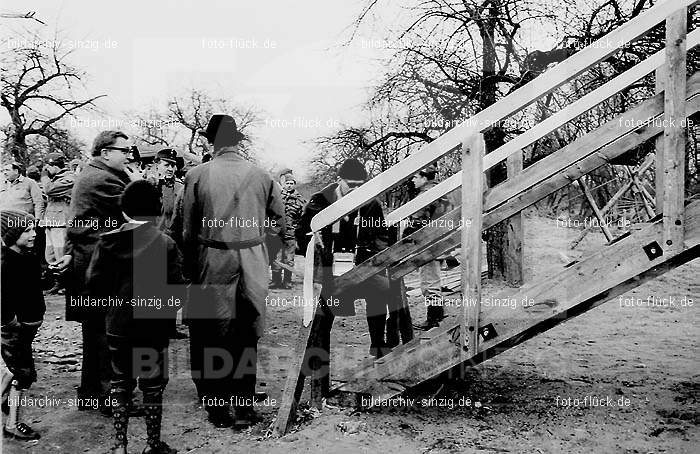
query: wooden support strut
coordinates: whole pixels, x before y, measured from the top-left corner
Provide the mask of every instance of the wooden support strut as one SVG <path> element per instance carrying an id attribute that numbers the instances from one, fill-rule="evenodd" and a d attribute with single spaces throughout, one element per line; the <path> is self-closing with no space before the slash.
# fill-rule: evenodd
<path id="1" fill-rule="evenodd" d="M 466 139 L 462 146 L 462 173 L 463 177 L 462 188 L 462 227 L 461 231 L 462 277 L 462 318 L 460 334 L 460 341 L 464 356 L 472 356 L 478 347 L 478 336 L 479 316 L 481 309 L 481 242 L 484 174 L 482 168 L 482 159 L 485 149 L 483 134 L 476 134 Z"/>
<path id="2" fill-rule="evenodd" d="M 664 249 L 669 248 L 675 251 L 681 250 L 683 246 L 684 230 L 684 218 L 683 214 L 685 181 L 686 123 L 686 49 L 687 15 L 686 8 L 683 7 L 669 15 L 666 21 L 666 58 L 667 66 L 664 84 L 664 133 L 663 156 L 664 189 L 663 200 Z"/>

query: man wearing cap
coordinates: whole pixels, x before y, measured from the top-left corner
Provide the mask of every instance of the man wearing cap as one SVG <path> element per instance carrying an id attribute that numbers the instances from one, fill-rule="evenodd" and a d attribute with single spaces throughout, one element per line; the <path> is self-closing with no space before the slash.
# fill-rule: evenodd
<path id="1" fill-rule="evenodd" d="M 272 270 L 272 282 L 270 288 L 278 288 L 291 289 L 292 274 L 290 270 L 283 268 L 275 263 L 278 260 L 289 267 L 294 268 L 294 256 L 296 248 L 295 231 L 301 217 L 306 201 L 303 197 L 296 189 L 296 181 L 291 171 L 281 176 L 282 191 L 281 193 L 285 208 L 286 232 L 284 237 L 282 246 L 273 261 L 271 266 Z"/>
<path id="2" fill-rule="evenodd" d="M 41 188 L 34 180 L 22 175 L 23 167 L 19 162 L 5 162 L 2 166 L 2 171 L 4 178 L 3 184 L 0 187 L 0 208 L 23 211 L 27 212 L 34 215 L 36 219 L 42 219 L 44 214 L 45 204 Z"/>
<path id="3" fill-rule="evenodd" d="M 422 330 L 428 330 L 439 325 L 440 321 L 445 317 L 444 310 L 439 261 L 434 260 L 427 263 L 420 268 L 421 291 L 427 310 L 426 322 L 415 327 Z M 438 219 L 448 211 L 449 203 L 445 197 L 441 197 L 429 205 L 411 215 L 408 220 L 408 225 L 404 231 L 403 236 L 408 236 L 423 227 L 429 225 L 430 221 Z M 413 185 L 418 191 L 417 196 L 428 191 L 436 186 L 435 179 L 437 172 L 437 168 L 431 165 L 415 174 L 412 179 Z"/>
<path id="4" fill-rule="evenodd" d="M 164 148 L 157 152 L 155 159 L 156 171 L 158 179 L 157 185 L 161 195 L 162 213 L 158 221 L 158 228 L 167 233 L 171 230 L 176 203 L 179 196 L 181 196 L 184 184 L 176 178 L 176 171 L 178 166 L 177 159 L 177 152 L 171 148 Z"/>
<path id="5" fill-rule="evenodd" d="M 44 190 L 48 199 L 43 223 L 46 233 L 46 262 L 52 263 L 62 258 L 64 254 L 66 227 L 72 191 L 74 183 L 74 174 L 66 168 L 64 155 L 57 153 L 50 153 L 44 166 L 42 178 Z M 53 287 L 49 290 L 50 294 L 59 292 L 62 286 L 57 279 Z"/>
<path id="6" fill-rule="evenodd" d="M 399 291 L 401 284 L 397 281 L 390 281 L 386 275 L 376 275 L 351 287 L 340 294 L 335 293 L 334 276 L 341 274 L 333 271 L 334 261 L 336 266 L 342 255 L 353 254 L 354 264 L 360 264 L 388 246 L 393 242 L 395 234 L 385 225 L 383 211 L 377 199 L 373 199 L 354 212 L 347 215 L 335 223 L 320 230 L 321 244 L 316 245 L 320 250 L 314 255 L 320 258 L 319 267 L 315 273 L 315 278 L 322 286 L 320 312 L 316 317 L 323 339 L 319 348 L 328 349 L 330 330 L 334 316 L 347 316 L 354 315 L 354 300 L 365 299 L 370 341 L 370 355 L 380 357 L 386 354 L 390 349 L 385 340 L 385 326 L 387 315 L 387 307 L 391 311 L 397 310 L 402 303 Z M 352 158 L 343 162 L 338 171 L 338 180 L 312 196 L 304 211 L 296 231 L 298 252 L 303 254 L 310 239 L 311 221 L 314 216 L 364 183 L 368 176 L 364 165 L 356 159 Z M 409 333 L 405 333 L 404 342 L 408 341 L 413 336 L 409 325 Z M 337 301 L 338 305 L 327 306 L 326 301 Z"/>
<path id="7" fill-rule="evenodd" d="M 184 315 L 190 329 L 190 352 L 192 377 L 210 422 L 219 427 L 244 427 L 255 422 L 253 402 L 256 381 L 257 343 L 263 333 L 268 281 L 268 260 L 264 243 L 267 234 L 284 235 L 284 209 L 279 188 L 268 173 L 245 159 L 239 154 L 239 144 L 244 137 L 237 129 L 234 119 L 228 115 L 217 114 L 212 116 L 205 131 L 200 132 L 213 147 L 213 159 L 190 170 L 185 179 L 183 211 L 183 251 L 186 278 L 192 283 Z M 235 411 L 235 419 L 231 414 L 231 406 Z"/>

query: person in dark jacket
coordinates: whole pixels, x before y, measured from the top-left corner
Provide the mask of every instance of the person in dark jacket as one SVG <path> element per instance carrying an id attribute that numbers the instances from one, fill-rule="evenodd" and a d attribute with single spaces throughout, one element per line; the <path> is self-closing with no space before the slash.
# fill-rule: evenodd
<path id="1" fill-rule="evenodd" d="M 185 297 L 181 255 L 173 240 L 158 229 L 156 223 L 161 211 L 160 193 L 154 185 L 146 181 L 136 181 L 127 186 L 121 198 L 121 207 L 127 222 L 115 230 L 102 234 L 93 254 L 87 273 L 87 285 L 91 299 L 106 308 L 106 330 L 112 370 L 111 391 L 111 403 L 116 439 L 115 453 L 126 452 L 127 441 L 128 409 L 137 380 L 143 396 L 147 436 L 147 447 L 143 452 L 148 454 L 177 452 L 161 441 L 162 395 L 168 380 L 167 359 L 168 336 L 176 314 Z"/>
<path id="2" fill-rule="evenodd" d="M 295 230 L 303 213 L 304 206 L 306 205 L 306 201 L 303 197 L 296 189 L 296 181 L 291 171 L 282 176 L 282 189 L 281 194 L 285 209 L 285 216 L 286 232 L 283 239 L 283 243 L 282 247 L 274 258 L 271 264 L 272 272 L 272 282 L 269 288 L 276 288 L 291 289 L 292 273 L 289 269 L 285 269 L 275 263 L 278 260 L 289 267 L 294 268 L 294 257 L 296 249 Z"/>
<path id="3" fill-rule="evenodd" d="M 93 159 L 76 178 L 71 196 L 70 213 L 67 225 L 64 256 L 52 266 L 58 271 L 67 270 L 66 283 L 66 320 L 82 322 L 82 354 L 81 382 L 78 391 L 78 402 L 88 402 L 95 398 L 100 399 L 102 412 L 108 414 L 109 408 L 106 401 L 109 391 L 110 366 L 105 334 L 105 309 L 92 307 L 83 303 L 89 296 L 85 284 L 85 274 L 95 247 L 101 234 L 119 227 L 124 221 L 118 200 L 128 182 L 142 178 L 126 166 L 131 154 L 127 135 L 118 131 L 103 131 L 95 138 L 92 148 Z M 90 406 L 77 405 L 79 410 L 94 409 Z"/>
<path id="4" fill-rule="evenodd" d="M 401 307 L 400 283 L 390 281 L 386 275 L 378 274 L 346 290 L 340 294 L 335 293 L 334 276 L 342 273 L 333 272 L 333 267 L 339 265 L 338 260 L 349 254 L 354 255 L 354 264 L 360 264 L 388 246 L 393 242 L 395 234 L 385 224 L 382 208 L 377 200 L 373 199 L 334 224 L 324 227 L 319 234 L 322 242 L 314 256 L 320 258 L 316 264 L 315 278 L 322 286 L 322 301 L 337 301 L 338 305 L 328 307 L 320 306 L 324 314 L 320 323 L 327 324 L 320 331 L 329 333 L 334 316 L 347 316 L 354 315 L 354 300 L 365 299 L 367 307 L 367 317 L 370 339 L 370 355 L 380 357 L 390 351 L 384 336 L 387 310 L 394 311 Z M 310 239 L 312 217 L 365 182 L 367 178 L 367 173 L 363 164 L 355 159 L 347 159 L 338 170 L 339 180 L 313 195 L 306 206 L 296 231 L 297 251 L 303 254 Z M 403 333 L 404 343 L 412 338 L 412 330 L 409 325 Z"/>
<path id="5" fill-rule="evenodd" d="M 41 286 L 41 269 L 40 260 L 34 250 L 35 228 L 36 219 L 28 213 L 16 210 L 3 210 L 0 214 L 0 232 L 2 237 L 1 270 L 1 332 L 2 336 L 1 351 L 2 359 L 11 375 L 9 380 L 4 376 L 2 381 L 3 413 L 7 414 L 3 431 L 5 436 L 25 440 L 32 440 L 40 437 L 38 433 L 21 420 L 21 400 L 24 393 L 37 378 L 32 351 L 32 342 L 43 320 L 45 306 Z"/>
<path id="6" fill-rule="evenodd" d="M 415 327 L 421 330 L 427 330 L 439 326 L 440 321 L 445 318 L 440 265 L 438 260 L 432 260 L 421 267 L 419 271 L 421 286 L 421 290 L 426 308 L 426 322 Z M 449 203 L 445 197 L 440 198 L 410 216 L 408 226 L 404 231 L 404 238 L 425 226 L 429 226 L 431 221 L 437 220 L 449 211 Z M 437 174 L 437 168 L 432 165 L 421 170 L 413 176 L 412 181 L 414 186 L 418 191 L 415 196 L 425 193 L 436 186 L 435 178 Z"/>

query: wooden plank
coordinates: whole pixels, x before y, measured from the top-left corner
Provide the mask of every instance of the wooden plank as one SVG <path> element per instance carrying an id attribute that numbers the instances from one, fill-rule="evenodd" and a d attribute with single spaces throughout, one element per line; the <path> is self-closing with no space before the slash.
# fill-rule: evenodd
<path id="1" fill-rule="evenodd" d="M 664 231 L 664 242 L 666 246 L 679 250 L 682 246 L 684 231 L 684 222 L 683 215 L 685 179 L 686 125 L 686 46 L 687 18 L 686 7 L 675 10 L 666 20 L 666 45 L 667 69 L 664 83 L 665 103 L 665 112 L 664 117 L 665 123 L 663 152 L 664 162 L 664 204 L 663 209 Z"/>
<path id="2" fill-rule="evenodd" d="M 467 360 L 469 364 L 477 364 L 529 339 L 567 320 L 602 304 L 678 266 L 700 256 L 700 201 L 695 201 L 686 207 L 687 228 L 684 249 L 680 254 L 666 248 L 661 256 L 650 260 L 643 247 L 655 241 L 659 244 L 663 237 L 663 223 L 658 221 L 620 241 L 607 246 L 549 278 L 533 285 L 528 286 L 511 295 L 500 295 L 501 300 L 515 300 L 519 306 L 519 311 L 507 306 L 499 308 L 491 307 L 482 315 L 481 326 L 491 325 L 495 337 L 487 340 L 481 339 L 477 354 Z M 376 376 L 374 380 L 386 385 L 390 382 L 400 383 L 404 387 L 414 386 L 447 370 L 463 363 L 456 349 L 450 349 L 449 345 L 459 325 L 454 324 L 443 331 L 425 347 L 419 346 L 414 355 L 401 355 L 395 358 L 390 355 L 386 356 L 387 370 L 392 372 Z M 367 376 L 362 370 L 355 377 L 351 377 L 338 389 L 360 392 L 377 384 L 367 381 Z M 393 396 L 387 386 L 382 397 L 388 398 Z"/>
<path id="3" fill-rule="evenodd" d="M 484 135 L 480 134 L 476 136 L 471 136 L 462 144 L 462 174 L 464 179 L 462 185 L 462 201 L 463 225 L 461 229 L 461 259 L 462 270 L 461 277 L 463 301 L 472 301 L 476 304 L 466 304 L 462 305 L 460 337 L 465 356 L 477 350 L 479 318 L 481 303 L 481 244 L 483 200 L 483 184 L 484 176 L 482 168 L 482 157 L 485 151 Z"/>
<path id="4" fill-rule="evenodd" d="M 592 209 L 596 218 L 598 219 L 600 227 L 604 235 L 608 241 L 612 241 L 613 236 L 607 225 L 605 218 L 598 207 L 587 185 L 583 182 L 582 178 L 578 178 L 577 182 L 579 186 L 582 190 L 585 197 Z"/>
<path id="5" fill-rule="evenodd" d="M 614 78 L 605 84 L 569 105 L 564 109 L 554 114 L 487 155 L 486 155 L 483 169 L 487 170 L 508 156 L 527 147 L 543 137 L 604 101 L 626 86 L 645 76 L 656 68 L 662 67 L 666 51 L 662 50 L 657 52 L 629 70 Z M 461 182 L 461 176 L 460 171 L 424 193 L 398 208 L 386 216 L 387 222 L 394 222 L 407 217 L 442 196 L 458 188 Z M 688 47 L 692 48 L 700 43 L 700 30 L 694 30 L 688 37 Z"/>
<path id="6" fill-rule="evenodd" d="M 523 221 L 523 213 L 519 212 L 507 219 L 506 234 L 504 240 L 506 241 L 505 262 L 505 280 L 512 286 L 520 286 L 524 282 L 523 245 L 524 234 Z M 522 152 L 517 152 L 508 157 L 507 162 L 507 173 L 508 179 L 514 179 L 523 169 L 523 156 Z"/>
<path id="7" fill-rule="evenodd" d="M 655 188 L 656 214 L 658 215 L 663 212 L 664 175 L 664 168 L 663 147 L 664 137 L 660 136 L 655 139 Z M 657 69 L 655 75 L 655 92 L 658 94 L 663 93 L 664 81 L 666 77 L 666 66 L 663 65 Z"/>
<path id="8" fill-rule="evenodd" d="M 283 436 L 287 431 L 296 414 L 296 409 L 303 392 L 305 376 L 303 369 L 303 363 L 306 358 L 306 352 L 308 343 L 314 323 L 312 322 L 305 326 L 300 322 L 300 327 L 292 358 L 292 362 L 289 367 L 279 409 L 275 420 L 273 424 L 273 434 L 278 437 Z"/>
<path id="9" fill-rule="evenodd" d="M 527 190 L 515 196 L 511 196 L 503 203 L 492 209 L 494 199 L 499 200 L 503 198 L 503 193 L 509 193 L 513 184 L 505 185 L 501 184 L 489 190 L 492 196 L 488 192 L 485 197 L 485 212 L 483 224 L 484 230 L 506 219 L 513 214 L 535 203 L 550 194 L 564 187 L 573 181 L 605 164 L 610 160 L 662 133 L 662 127 L 653 122 L 640 128 L 633 134 L 627 134 L 616 141 L 598 150 L 591 148 L 591 154 L 587 157 L 564 169 L 559 168 L 554 174 Z M 459 246 L 460 232 L 453 232 L 434 245 L 412 256 L 407 260 L 390 268 L 389 273 L 392 278 L 404 276 L 423 264 L 452 249 Z M 687 104 L 688 114 L 692 114 L 700 110 L 700 96 L 694 96 Z M 574 142 L 558 151 L 559 154 L 578 142 Z M 541 164 L 545 159 L 526 169 L 523 173 Z M 559 164 L 563 166 L 570 162 L 559 160 Z"/>
<path id="10" fill-rule="evenodd" d="M 317 231 L 343 217 L 375 197 L 405 180 L 426 166 L 448 153 L 460 147 L 464 137 L 487 130 L 494 124 L 530 105 L 534 101 L 556 89 L 614 53 L 624 45 L 645 34 L 665 17 L 669 4 L 686 6 L 696 2 L 692 0 L 668 0 L 655 5 L 570 57 L 562 64 L 557 65 L 542 75 L 453 128 L 433 141 L 423 146 L 420 150 L 374 178 L 322 211 L 313 218 L 311 224 L 312 231 Z M 508 155 L 497 155 L 493 152 L 486 156 L 495 155 L 488 162 L 498 163 Z M 484 170 L 490 168 L 485 161 Z"/>

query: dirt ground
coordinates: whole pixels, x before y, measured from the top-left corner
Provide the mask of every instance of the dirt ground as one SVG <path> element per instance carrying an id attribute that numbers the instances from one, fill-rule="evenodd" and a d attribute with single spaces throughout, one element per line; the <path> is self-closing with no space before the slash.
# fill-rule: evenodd
<path id="1" fill-rule="evenodd" d="M 429 384 L 412 395 L 419 400 L 435 396 L 435 402 L 358 412 L 351 408 L 330 405 L 319 414 L 306 410 L 291 432 L 280 440 L 265 436 L 277 410 L 299 324 L 296 308 L 269 305 L 266 334 L 260 344 L 258 386 L 276 400 L 258 409 L 265 421 L 244 432 L 213 428 L 206 421 L 189 376 L 187 339 L 172 342 L 170 350 L 170 382 L 166 391 L 162 438 L 182 453 L 286 453 L 291 452 L 474 453 L 515 452 L 532 453 L 694 453 L 700 443 L 698 315 L 700 300 L 700 261 L 696 260 L 562 325 L 482 364 L 463 379 Z M 111 420 L 93 412 L 78 412 L 71 401 L 79 381 L 80 333 L 78 324 L 64 322 L 62 297 L 47 299 L 48 312 L 35 346 L 39 380 L 30 391 L 30 397 L 47 400 L 51 404 L 27 409 L 28 420 L 43 436 L 38 442 L 24 443 L 4 440 L 3 452 L 13 452 L 106 453 L 112 442 Z M 573 252 L 566 246 L 580 231 L 556 226 L 554 219 L 528 218 L 526 222 L 526 279 L 530 281 L 554 273 L 563 266 L 560 251 L 574 259 L 602 245 L 602 234 L 593 233 Z M 337 319 L 334 326 L 332 371 L 334 379 L 350 372 L 367 354 L 369 341 L 362 308 L 358 301 L 358 317 Z M 142 419 L 131 419 L 129 430 L 131 452 L 140 452 L 145 444 L 145 428 Z M 652 307 L 627 304 L 634 298 L 645 300 L 649 298 L 673 298 L 674 305 Z M 416 290 L 410 292 L 414 320 L 421 321 L 426 314 Z M 290 299 L 302 291 L 299 278 L 293 291 L 272 291 L 270 296 Z M 484 295 L 500 290 L 491 282 L 484 282 Z M 693 299 L 693 306 L 682 306 L 683 299 Z M 408 276 L 407 283 L 415 282 L 415 276 Z"/>

